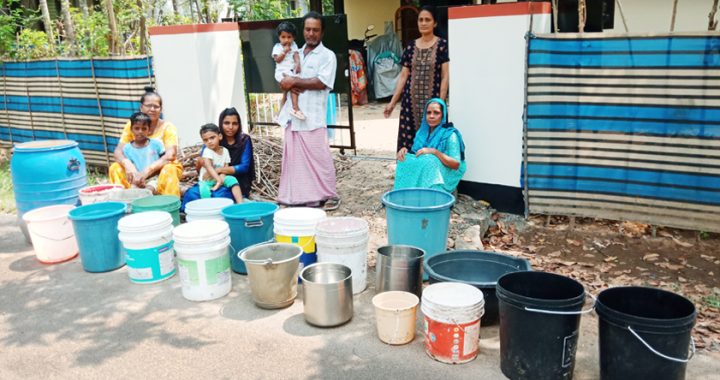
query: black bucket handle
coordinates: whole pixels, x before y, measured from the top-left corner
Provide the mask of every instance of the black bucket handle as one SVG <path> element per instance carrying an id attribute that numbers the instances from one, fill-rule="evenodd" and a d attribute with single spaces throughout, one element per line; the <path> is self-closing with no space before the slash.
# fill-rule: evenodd
<path id="1" fill-rule="evenodd" d="M 664 354 L 660 352 L 655 349 L 641 337 L 638 333 L 634 331 L 631 326 L 626 326 L 627 330 L 633 335 L 647 348 L 654 354 L 667 360 L 673 361 L 679 363 L 688 363 L 696 353 L 696 348 L 694 340 L 692 336 L 690 338 L 690 342 L 689 355 L 687 359 L 682 359 L 669 356 Z"/>
<path id="2" fill-rule="evenodd" d="M 577 311 L 559 311 L 539 309 L 524 307 L 525 312 L 526 311 L 540 313 L 544 314 L 559 315 L 580 315 L 589 313 L 594 311 L 597 300 L 595 296 L 590 293 L 586 291 L 585 294 L 593 299 L 593 304 L 589 309 Z"/>

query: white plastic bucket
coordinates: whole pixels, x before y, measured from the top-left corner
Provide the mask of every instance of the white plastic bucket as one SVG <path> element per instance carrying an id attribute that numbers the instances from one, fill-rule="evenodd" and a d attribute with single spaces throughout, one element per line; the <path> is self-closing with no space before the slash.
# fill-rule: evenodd
<path id="1" fill-rule="evenodd" d="M 300 258 L 299 274 L 304 267 L 317 261 L 316 252 L 315 235 L 318 222 L 326 218 L 326 213 L 321 209 L 301 207 L 287 208 L 279 210 L 274 214 L 274 233 L 277 242 L 294 244 L 299 246 L 303 249 L 303 253 Z"/>
<path id="2" fill-rule="evenodd" d="M 185 207 L 186 218 L 186 222 L 202 220 L 224 220 L 221 214 L 221 210 L 226 207 L 235 204 L 233 200 L 226 198 L 208 198 L 204 199 L 200 199 L 187 203 Z"/>
<path id="3" fill-rule="evenodd" d="M 400 345 L 408 343 L 413 340 L 415 335 L 416 317 L 417 308 L 419 300 L 417 296 L 411 293 L 402 291 L 389 291 L 375 295 L 372 300 L 375 310 L 377 330 L 379 339 L 387 344 L 396 345 Z"/>
<path id="4" fill-rule="evenodd" d="M 444 282 L 432 284 L 423 290 L 421 309 L 425 317 L 425 345 L 426 353 L 431 357 L 441 362 L 454 364 L 465 363 L 475 359 L 479 351 L 480 320 L 484 312 L 484 300 L 482 291 L 473 286 L 463 283 Z"/>
<path id="5" fill-rule="evenodd" d="M 149 211 L 149 212 L 127 215 L 118 221 L 119 238 L 126 253 L 127 270 L 130 281 L 134 283 L 153 283 L 165 280 L 173 276 L 176 272 L 172 237 L 173 221 L 171 214 L 164 211 Z"/>
<path id="6" fill-rule="evenodd" d="M 317 260 L 321 263 L 335 263 L 345 265 L 351 269 L 352 277 L 353 294 L 361 293 L 367 286 L 367 261 L 369 234 L 369 227 L 367 222 L 363 219 L 352 217 L 331 217 L 319 222 L 316 229 Z"/>
<path id="7" fill-rule="evenodd" d="M 174 246 L 177 258 L 182 288 L 182 293 L 185 298 L 192 301 L 203 301 L 215 299 L 222 297 L 229 293 L 231 289 L 231 280 L 230 259 L 228 248 L 230 244 L 229 227 L 226 222 L 217 220 L 200 220 L 183 224 L 173 229 Z"/>
<path id="8" fill-rule="evenodd" d="M 124 189 L 122 185 L 116 184 L 100 184 L 98 185 L 90 186 L 83 188 L 79 190 L 79 199 L 82 205 L 93 204 L 93 203 L 104 202 L 108 201 L 112 192 L 115 191 Z"/>
<path id="9" fill-rule="evenodd" d="M 134 188 L 128 189 L 121 188 L 117 189 L 114 189 L 108 193 L 108 201 L 122 202 L 126 204 L 126 213 L 132 213 L 132 202 L 138 199 L 149 197 L 154 195 L 151 190 L 139 188 Z"/>
<path id="10" fill-rule="evenodd" d="M 72 205 L 55 205 L 35 209 L 25 213 L 22 217 L 28 228 L 28 230 L 37 258 L 40 262 L 48 264 L 57 263 L 69 260 L 77 256 L 79 251 L 72 224 L 68 217 L 68 212 L 76 207 Z"/>

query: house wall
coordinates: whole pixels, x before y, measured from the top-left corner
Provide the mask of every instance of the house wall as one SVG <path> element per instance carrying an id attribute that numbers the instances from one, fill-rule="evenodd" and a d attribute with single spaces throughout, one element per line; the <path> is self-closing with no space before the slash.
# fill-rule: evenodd
<path id="1" fill-rule="evenodd" d="M 344 5 L 348 23 L 348 35 L 349 39 L 363 39 L 366 28 L 369 24 L 374 24 L 375 28 L 372 34 L 384 34 L 384 21 L 390 21 L 394 23 L 394 18 L 395 12 L 400 6 L 400 1 L 396 0 L 345 0 Z"/>
<path id="2" fill-rule="evenodd" d="M 621 2 L 630 33 L 652 33 L 669 32 L 674 0 L 622 0 Z M 690 32 L 707 31 L 708 16 L 714 0 L 679 0 L 677 10 L 675 32 Z M 614 29 L 605 29 L 606 32 L 625 33 L 619 8 L 616 3 L 615 10 Z M 514 2 L 517 0 L 498 0 L 498 3 Z M 720 17 L 720 12 L 717 17 Z"/>

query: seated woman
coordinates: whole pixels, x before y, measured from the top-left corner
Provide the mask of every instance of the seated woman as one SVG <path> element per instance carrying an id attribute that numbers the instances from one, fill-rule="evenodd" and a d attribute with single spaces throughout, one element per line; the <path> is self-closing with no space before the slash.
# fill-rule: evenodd
<path id="1" fill-rule="evenodd" d="M 397 163 L 394 189 L 411 188 L 415 187 L 437 189 L 452 193 L 456 188 L 466 169 L 464 154 L 465 147 L 460 133 L 452 124 L 447 122 L 447 112 L 446 105 L 440 98 L 433 98 L 427 102 L 423 119 L 415 137 L 411 151 L 404 147 L 397 152 Z"/>
<path id="2" fill-rule="evenodd" d="M 220 145 L 228 149 L 230 156 L 230 166 L 216 169 L 218 174 L 233 175 L 238 180 L 243 198 L 249 197 L 252 183 L 255 179 L 255 168 L 252 141 L 249 135 L 242 132 L 240 115 L 235 108 L 227 108 L 220 113 L 218 126 L 219 124 L 223 136 Z M 199 186 L 197 184 L 187 190 L 183 196 L 181 209 L 183 212 L 187 203 L 201 198 Z M 211 198 L 223 197 L 233 199 L 232 193 L 226 187 L 222 186 L 216 190 L 211 192 Z"/>
<path id="3" fill-rule="evenodd" d="M 124 154 L 123 150 L 125 145 L 132 142 L 135 138 L 132 132 L 130 122 L 125 125 L 118 144 L 115 149 L 114 154 L 116 162 L 111 165 L 108 172 L 110 182 L 114 184 L 122 184 L 125 188 L 136 187 L 144 187 L 146 180 L 158 174 L 156 193 L 167 195 L 180 196 L 180 179 L 182 175 L 182 166 L 176 158 L 178 144 L 177 129 L 173 124 L 160 118 L 162 111 L 162 98 L 150 87 L 146 87 L 145 91 L 140 100 L 140 111 L 148 115 L 151 120 L 148 138 L 160 140 L 163 144 L 165 153 L 157 160 L 149 165 L 141 173 Z"/>

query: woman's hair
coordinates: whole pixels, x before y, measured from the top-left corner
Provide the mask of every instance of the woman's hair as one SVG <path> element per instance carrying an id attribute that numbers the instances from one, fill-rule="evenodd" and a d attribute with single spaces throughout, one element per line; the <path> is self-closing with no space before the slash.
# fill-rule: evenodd
<path id="1" fill-rule="evenodd" d="M 222 134 L 220 128 L 216 125 L 212 123 L 210 123 L 203 125 L 200 129 L 200 134 L 201 136 L 206 133 L 209 132 L 214 132 L 218 134 Z"/>
<path id="2" fill-rule="evenodd" d="M 144 89 L 145 93 L 141 96 L 140 101 L 141 104 L 144 104 L 146 97 L 150 96 L 154 96 L 158 97 L 160 104 L 161 107 L 162 105 L 162 98 L 155 90 L 152 86 L 145 86 Z"/>
<path id="3" fill-rule="evenodd" d="M 218 123 L 219 126 L 222 126 L 225 118 L 229 116 L 236 116 L 238 120 L 239 125 L 242 126 L 241 118 L 239 113 L 234 107 L 230 107 L 225 109 L 220 113 Z M 239 131 L 242 132 L 242 128 L 240 128 Z M 224 134 L 224 130 L 222 130 L 223 136 Z"/>
<path id="4" fill-rule="evenodd" d="M 279 24 L 277 28 L 277 34 L 279 37 L 281 33 L 284 32 L 288 33 L 295 37 L 297 36 L 297 29 L 294 24 L 293 24 L 289 22 L 285 21 Z"/>
<path id="5" fill-rule="evenodd" d="M 430 13 L 434 21 L 437 22 L 437 11 L 435 7 L 431 5 L 425 5 L 423 6 L 422 6 L 419 13 L 418 14 L 423 11 Z"/>
<path id="6" fill-rule="evenodd" d="M 151 123 L 151 118 L 146 114 L 142 112 L 134 112 L 130 117 L 131 126 L 138 123 L 143 124 L 145 124 L 149 126 Z"/>

